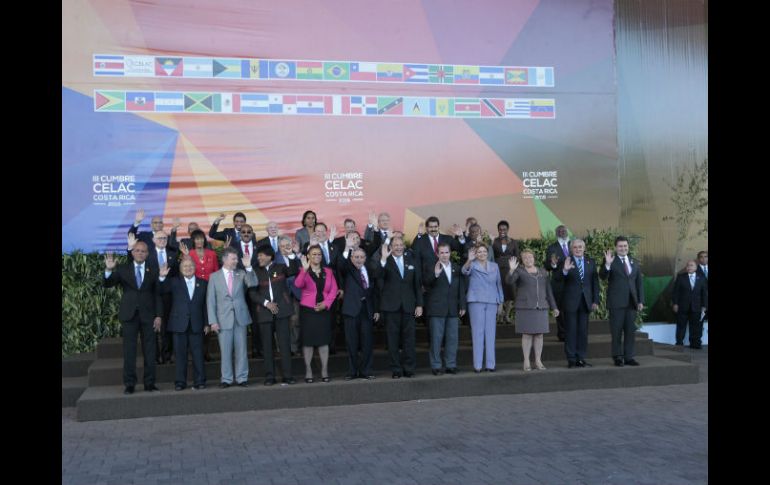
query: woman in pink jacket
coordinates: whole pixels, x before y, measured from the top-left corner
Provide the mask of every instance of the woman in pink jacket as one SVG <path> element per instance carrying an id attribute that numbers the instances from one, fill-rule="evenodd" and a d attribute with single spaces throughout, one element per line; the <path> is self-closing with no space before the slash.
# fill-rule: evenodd
<path id="1" fill-rule="evenodd" d="M 338 288 L 331 268 L 320 266 L 323 258 L 321 248 L 313 245 L 308 251 L 307 256 L 301 256 L 302 267 L 294 283 L 297 288 L 301 290 L 300 311 L 299 317 L 301 332 L 301 339 L 306 370 L 305 382 L 309 383 L 313 382 L 312 362 L 314 347 L 318 347 L 322 367 L 321 374 L 323 382 L 331 382 L 328 373 L 328 361 L 329 349 L 328 344 L 331 340 L 330 317 L 329 309 L 334 301 Z"/>

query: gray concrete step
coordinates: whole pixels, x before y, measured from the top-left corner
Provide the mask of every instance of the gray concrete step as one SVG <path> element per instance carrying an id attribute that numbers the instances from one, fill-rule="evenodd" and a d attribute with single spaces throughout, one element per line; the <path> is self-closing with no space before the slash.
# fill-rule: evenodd
<path id="1" fill-rule="evenodd" d="M 88 384 L 88 376 L 81 376 L 77 377 L 62 377 L 62 407 L 74 407 L 78 399 L 86 389 Z"/>
<path id="2" fill-rule="evenodd" d="M 329 383 L 316 382 L 308 385 L 298 378 L 298 384 L 291 386 L 263 386 L 260 379 L 251 378 L 249 388 L 232 387 L 228 389 L 218 389 L 216 380 L 209 378 L 209 389 L 198 391 L 188 389 L 177 392 L 168 384 L 159 384 L 161 392 L 143 393 L 141 384 L 134 395 L 123 395 L 123 386 L 89 387 L 77 401 L 77 419 L 81 421 L 102 420 L 174 415 L 203 414 L 264 409 L 276 409 L 327 406 L 499 394 L 534 393 L 590 389 L 698 383 L 698 369 L 696 365 L 650 355 L 637 357 L 642 366 L 618 368 L 612 365 L 611 359 L 589 359 L 594 367 L 567 369 L 563 361 L 544 362 L 548 370 L 523 372 L 519 363 L 500 363 L 497 372 L 476 374 L 467 370 L 457 375 L 432 376 L 427 368 L 418 369 L 416 378 L 391 380 L 390 373 L 377 372 L 378 378 L 371 381 L 362 380 L 346 381 L 336 378 Z"/>
<path id="3" fill-rule="evenodd" d="M 88 353 L 82 353 L 69 356 L 62 358 L 62 378 L 69 377 L 87 376 L 87 369 L 96 358 L 96 352 L 90 352 Z"/>
<path id="4" fill-rule="evenodd" d="M 89 369 L 89 386 L 122 385 L 122 358 L 112 358 L 108 359 L 98 358 Z M 523 361 L 520 338 L 496 340 L 496 362 L 501 363 L 511 363 L 518 364 Z M 589 336 L 587 359 L 611 357 L 610 336 L 606 335 Z M 544 341 L 543 360 L 560 361 L 566 366 L 566 358 L 564 352 L 564 344 L 554 339 Z M 338 351 L 338 353 L 329 357 L 329 371 L 331 376 L 344 376 L 349 369 L 347 352 Z M 460 368 L 472 370 L 472 346 L 468 343 L 463 343 L 458 348 L 457 362 Z M 388 353 L 380 348 L 374 350 L 373 368 L 377 372 L 390 371 Z M 175 364 L 156 365 L 156 382 L 174 382 Z M 205 373 L 209 382 L 218 382 L 220 375 L 219 355 L 213 354 L 215 360 L 205 363 Z M 653 355 L 652 340 L 636 337 L 636 351 L 638 356 Z M 264 368 L 263 359 L 249 359 L 249 376 L 264 376 Z M 427 348 L 417 347 L 417 367 L 431 367 Z M 292 369 L 295 377 L 304 376 L 304 362 L 300 355 L 292 358 Z M 143 368 L 143 358 L 137 358 L 137 375 L 141 383 Z M 316 354 L 313 362 L 314 368 L 320 370 L 320 362 Z M 276 358 L 276 372 L 280 373 L 280 362 Z M 191 366 L 188 364 L 188 375 L 191 380 Z"/>

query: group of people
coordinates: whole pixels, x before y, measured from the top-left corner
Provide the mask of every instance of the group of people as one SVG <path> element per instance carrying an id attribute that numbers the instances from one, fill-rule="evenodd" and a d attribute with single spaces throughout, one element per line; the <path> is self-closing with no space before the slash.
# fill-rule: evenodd
<path id="1" fill-rule="evenodd" d="M 296 382 L 292 374 L 292 356 L 301 352 L 305 365 L 305 383 L 315 383 L 312 362 L 316 349 L 321 361 L 320 380 L 329 383 L 328 358 L 333 351 L 338 320 L 344 329 L 349 368 L 345 379 L 375 379 L 372 360 L 374 324 L 384 324 L 392 379 L 414 377 L 416 368 L 415 319 L 423 317 L 429 329 L 431 374 L 457 374 L 457 353 L 460 319 L 470 318 L 474 372 L 495 371 L 495 334 L 497 318 L 506 300 L 514 304 L 516 331 L 522 334 L 523 371 L 533 370 L 531 354 L 534 347 L 534 369 L 545 370 L 542 360 L 543 335 L 549 331 L 549 311 L 557 318 L 559 339 L 564 341 L 568 367 L 586 367 L 588 316 L 599 304 L 599 277 L 607 279 L 613 357 L 616 365 L 640 365 L 634 358 L 635 317 L 645 304 L 639 263 L 628 256 L 628 240 L 621 235 L 600 265 L 585 255 L 585 244 L 581 239 L 569 240 L 564 225 L 556 228 L 557 241 L 548 248 L 543 268 L 536 266 L 534 252 L 521 249 L 508 235 L 509 223 L 498 222 L 498 235 L 490 245 L 483 243 L 481 228 L 473 217 L 467 220 L 465 229 L 453 224 L 449 235 L 441 234 L 439 218 L 431 216 L 421 225 L 409 249 L 402 232 L 392 229 L 388 213 L 372 214 L 362 237 L 352 219 L 344 220 L 345 233 L 337 236 L 335 225 L 330 229 L 311 211 L 306 211 L 294 239 L 280 234 L 276 222 L 266 224 L 267 236 L 255 242 L 255 231 L 240 211 L 233 216 L 233 228 L 219 229 L 224 213 L 215 219 L 207 236 L 225 244 L 220 259 L 204 233 L 194 221 L 187 226 L 190 237 L 177 242 L 178 220 L 167 236 L 160 217 L 151 218 L 152 232 L 138 232 L 145 213 L 140 209 L 128 234 L 128 263 L 118 266 L 112 253 L 105 254 L 105 286 L 123 286 L 119 315 L 123 332 L 125 394 L 133 394 L 136 384 L 136 339 L 140 333 L 144 357 L 144 390 L 155 391 L 155 364 L 176 360 L 175 390 L 187 388 L 187 349 L 193 356 L 193 389 L 206 388 L 204 361 L 208 359 L 206 338 L 216 334 L 221 354 L 221 387 L 248 386 L 248 327 L 252 329 L 252 355 L 264 357 L 265 386 L 278 383 L 272 344 L 275 337 L 281 358 L 281 383 L 290 385 Z M 706 306 L 705 290 L 701 299 L 681 303 L 674 311 L 685 312 L 684 325 L 695 307 Z M 156 334 L 160 334 L 160 352 L 156 355 Z M 460 256 L 460 264 L 451 260 L 452 251 Z M 690 339 L 697 335 L 691 324 Z"/>

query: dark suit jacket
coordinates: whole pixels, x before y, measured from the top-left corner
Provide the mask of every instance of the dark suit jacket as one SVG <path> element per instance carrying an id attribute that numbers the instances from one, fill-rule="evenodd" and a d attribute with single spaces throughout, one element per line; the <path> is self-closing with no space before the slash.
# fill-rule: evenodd
<path id="1" fill-rule="evenodd" d="M 510 257 L 515 256 L 521 265 L 520 256 L 520 252 L 518 243 L 516 240 L 509 237 L 509 242 L 506 246 L 506 250 L 503 252 L 501 239 L 497 236 L 493 241 L 492 245 L 494 261 L 498 264 L 502 275 L 507 275 L 509 268 L 509 261 Z"/>
<path id="2" fill-rule="evenodd" d="M 251 264 L 252 268 L 257 268 L 259 265 L 257 256 L 257 252 L 258 246 L 253 242 L 251 252 Z M 242 259 L 244 255 L 240 242 L 235 247 L 238 252 L 238 259 L 237 268 L 239 269 L 246 270 L 242 262 Z"/>
<path id="3" fill-rule="evenodd" d="M 130 321 L 138 310 L 140 319 L 144 322 L 151 322 L 157 317 L 161 317 L 163 313 L 163 307 L 159 292 L 159 274 L 157 270 L 150 268 L 146 262 L 144 268 L 144 274 L 141 287 L 137 288 L 134 261 L 118 265 L 112 272 L 109 278 L 104 279 L 103 283 L 105 287 L 121 286 L 123 290 L 118 316 L 120 321 Z"/>
<path id="4" fill-rule="evenodd" d="M 368 288 L 364 289 L 360 275 L 360 270 L 355 267 L 350 260 L 340 257 L 337 262 L 338 266 L 338 273 L 343 283 L 344 296 L 341 307 L 341 311 L 344 316 L 352 317 L 356 317 L 360 314 L 362 305 L 366 305 L 367 314 L 371 321 L 375 312 L 376 304 L 376 286 L 377 282 L 374 276 L 376 272 L 373 268 L 371 263 L 365 263 L 368 279 Z"/>
<path id="5" fill-rule="evenodd" d="M 376 265 L 372 265 L 380 292 L 379 298 L 377 298 L 377 307 L 375 311 L 379 313 L 379 311 L 413 313 L 417 305 L 423 307 L 423 296 L 421 286 L 421 274 L 415 258 L 404 256 L 404 277 L 401 276 L 393 255 L 387 258 L 384 269 L 378 260 Z"/>
<path id="6" fill-rule="evenodd" d="M 231 246 L 237 249 L 240 245 L 240 241 L 239 236 L 234 228 L 227 228 L 222 231 L 217 231 L 219 224 L 212 224 L 212 225 L 209 231 L 209 237 L 215 240 L 226 241 L 228 235 L 231 239 Z"/>
<path id="7" fill-rule="evenodd" d="M 166 250 L 167 264 L 169 268 L 169 272 L 167 277 L 176 277 L 179 273 L 179 252 L 177 249 L 166 246 Z M 146 264 L 157 272 L 159 272 L 159 268 L 157 248 L 153 246 L 152 248 L 149 248 Z M 133 255 L 129 250 L 128 255 L 129 261 L 133 261 Z"/>
<path id="8" fill-rule="evenodd" d="M 332 243 L 334 246 L 337 254 L 342 255 L 346 247 L 346 241 L 344 236 L 340 236 L 342 237 L 335 238 Z M 368 259 L 374 252 L 376 248 L 374 246 L 371 241 L 362 239 L 359 245 L 365 252 Z"/>
<path id="9" fill-rule="evenodd" d="M 443 269 L 437 278 L 435 275 L 435 262 L 433 267 L 424 267 L 423 272 L 422 283 L 426 289 L 425 302 L 426 308 L 424 314 L 429 317 L 455 317 L 459 316 L 459 310 L 464 310 L 467 308 L 466 301 L 466 290 L 465 279 L 460 270 L 460 266 L 455 263 L 451 263 L 451 267 L 452 279 L 450 283 Z"/>
<path id="10" fill-rule="evenodd" d="M 563 290 L 563 280 L 556 278 L 555 274 L 562 271 L 563 265 L 566 258 L 563 252 L 563 250 L 557 239 L 556 241 L 547 247 L 545 259 L 543 263 L 543 267 L 551 276 L 551 287 L 557 302 L 559 301 Z M 558 257 L 558 263 L 556 268 L 552 268 L 551 263 L 551 257 L 555 253 Z M 569 253 L 571 246 L 571 241 L 567 243 Z"/>
<path id="11" fill-rule="evenodd" d="M 426 233 L 420 237 L 416 237 L 413 241 L 412 248 L 420 265 L 421 270 L 427 267 L 433 267 L 438 259 L 438 257 L 434 251 L 430 236 Z M 450 251 L 456 251 L 462 258 L 462 252 L 463 248 L 458 239 L 449 235 L 439 234 L 438 244 L 448 243 L 450 247 Z"/>
<path id="12" fill-rule="evenodd" d="M 612 263 L 609 271 L 606 269 L 604 260 L 599 269 L 600 278 L 608 280 L 607 296 L 606 300 L 607 308 L 628 308 L 630 300 L 635 308 L 639 303 L 644 303 L 644 296 L 641 269 L 638 262 L 632 258 L 628 257 L 631 264 L 631 273 L 626 276 L 620 257 L 616 256 Z"/>
<path id="13" fill-rule="evenodd" d="M 184 277 L 180 275 L 175 277 L 167 277 L 160 285 L 160 293 L 170 293 L 172 297 L 172 304 L 167 329 L 167 331 L 185 333 L 190 326 L 192 333 L 197 334 L 202 333 L 204 326 L 208 324 L 208 318 L 206 308 L 207 281 L 200 278 L 195 277 L 194 290 L 192 300 L 190 299 Z"/>
<path id="14" fill-rule="evenodd" d="M 696 272 L 696 278 L 694 288 L 690 288 L 689 275 L 687 272 L 677 275 L 674 286 L 672 296 L 672 303 L 678 305 L 678 313 L 683 314 L 690 312 L 700 312 L 702 308 L 708 308 L 708 294 L 706 278 L 700 275 Z"/>
<path id="15" fill-rule="evenodd" d="M 153 235 L 153 231 L 146 231 L 138 232 L 138 227 L 132 224 L 128 231 L 129 234 L 134 233 L 138 240 L 146 243 L 148 247 L 148 250 L 154 249 Z M 168 237 L 168 241 L 167 246 L 178 250 L 179 246 L 177 239 L 177 233 L 176 229 L 172 229 Z"/>
<path id="16" fill-rule="evenodd" d="M 596 266 L 596 262 L 584 255 L 584 279 L 581 281 L 576 263 L 572 257 L 572 261 L 575 266 L 568 272 L 567 276 L 563 275 L 563 267 L 554 273 L 554 277 L 562 281 L 563 287 L 562 305 L 564 311 L 577 311 L 581 300 L 585 302 L 590 312 L 592 303 L 599 304 L 599 285 L 598 272 Z"/>
<path id="17" fill-rule="evenodd" d="M 294 308 L 291 291 L 287 283 L 287 279 L 299 273 L 300 261 L 296 258 L 291 260 L 289 266 L 272 262 L 268 268 L 258 267 L 253 268 L 257 277 L 258 285 L 249 289 L 250 298 L 257 309 L 257 318 L 259 323 L 273 322 L 273 314 L 264 306 L 265 300 L 274 302 L 278 304 L 278 312 L 275 318 L 286 318 L 294 314 Z M 268 280 L 272 288 L 273 296 L 271 300 Z"/>

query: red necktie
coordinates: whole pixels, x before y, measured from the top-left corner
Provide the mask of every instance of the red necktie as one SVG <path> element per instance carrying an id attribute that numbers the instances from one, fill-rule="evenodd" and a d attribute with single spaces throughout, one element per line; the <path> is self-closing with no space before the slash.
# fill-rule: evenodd
<path id="1" fill-rule="evenodd" d="M 437 247 L 437 238 L 433 238 L 432 236 L 433 244 L 434 253 L 437 255 L 438 254 Z"/>
<path id="2" fill-rule="evenodd" d="M 246 256 L 250 256 L 249 251 L 249 246 L 248 244 L 244 244 L 244 255 Z"/>

